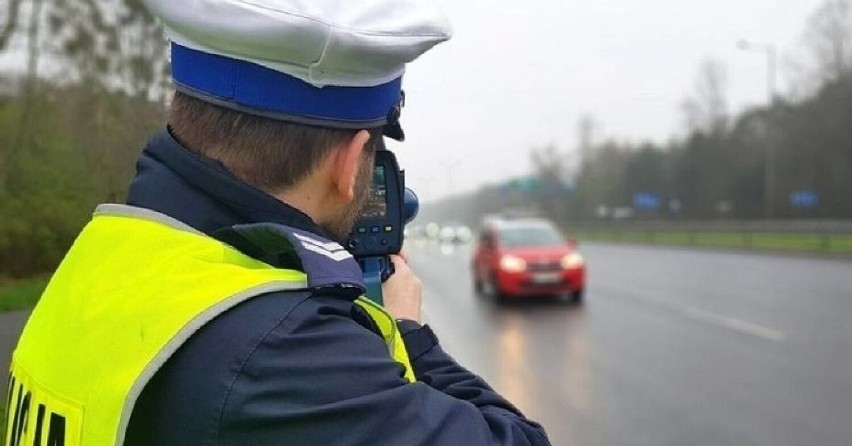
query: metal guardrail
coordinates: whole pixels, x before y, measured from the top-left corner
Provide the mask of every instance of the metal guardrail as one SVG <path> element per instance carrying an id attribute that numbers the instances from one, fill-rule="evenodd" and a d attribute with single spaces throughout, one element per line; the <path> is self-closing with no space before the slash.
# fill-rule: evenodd
<path id="1" fill-rule="evenodd" d="M 844 220 L 797 220 L 789 221 L 773 220 L 727 221 L 634 221 L 611 221 L 589 222 L 567 226 L 569 234 L 573 234 L 582 240 L 587 240 L 658 244 L 774 250 L 818 252 L 852 254 L 852 221 Z"/>
<path id="2" fill-rule="evenodd" d="M 607 221 L 602 220 L 597 222 L 585 222 L 565 225 L 570 232 L 680 232 L 753 233 L 817 234 L 852 234 L 852 221 L 848 220 L 725 220 L 703 221 L 643 221 L 639 220 Z"/>

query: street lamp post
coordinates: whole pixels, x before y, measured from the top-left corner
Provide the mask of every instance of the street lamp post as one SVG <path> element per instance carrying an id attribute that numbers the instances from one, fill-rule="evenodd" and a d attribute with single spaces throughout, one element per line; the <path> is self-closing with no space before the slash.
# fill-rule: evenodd
<path id="1" fill-rule="evenodd" d="M 738 46 L 741 50 L 748 51 L 760 52 L 765 54 L 767 59 L 767 105 L 770 110 L 773 105 L 776 97 L 777 79 L 777 65 L 778 53 L 777 48 L 774 44 L 768 43 L 755 43 L 742 40 L 738 42 Z M 765 218 L 770 219 L 774 217 L 773 206 L 774 200 L 775 178 L 775 150 L 771 140 L 771 136 L 768 132 L 766 136 L 770 139 L 766 149 L 764 197 L 764 214 Z"/>

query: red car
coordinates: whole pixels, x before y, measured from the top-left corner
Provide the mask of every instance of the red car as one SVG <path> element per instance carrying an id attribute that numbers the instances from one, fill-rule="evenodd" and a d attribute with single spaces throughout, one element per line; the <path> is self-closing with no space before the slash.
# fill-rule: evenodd
<path id="1" fill-rule="evenodd" d="M 480 293 L 498 298 L 552 295 L 578 302 L 583 300 L 585 281 L 585 261 L 576 248 L 576 243 L 568 241 L 550 221 L 540 219 L 490 221 L 480 232 L 474 254 L 472 269 L 475 288 Z"/>

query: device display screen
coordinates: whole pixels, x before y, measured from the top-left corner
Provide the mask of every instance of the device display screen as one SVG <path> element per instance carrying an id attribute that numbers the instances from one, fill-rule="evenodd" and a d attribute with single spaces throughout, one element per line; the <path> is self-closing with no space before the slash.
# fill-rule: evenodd
<path id="1" fill-rule="evenodd" d="M 387 216 L 387 190 L 385 166 L 379 165 L 374 168 L 371 192 L 370 196 L 361 212 L 361 218 L 374 220 L 383 219 Z"/>

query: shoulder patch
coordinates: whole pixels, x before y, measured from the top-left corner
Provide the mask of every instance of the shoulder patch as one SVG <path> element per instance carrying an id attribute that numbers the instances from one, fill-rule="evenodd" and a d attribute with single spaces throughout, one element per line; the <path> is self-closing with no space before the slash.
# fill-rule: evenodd
<path id="1" fill-rule="evenodd" d="M 307 250 L 327 257 L 332 260 L 339 262 L 353 258 L 354 257 L 339 244 L 335 242 L 326 242 L 293 232 L 293 236 L 301 242 L 303 248 Z"/>
<path id="2" fill-rule="evenodd" d="M 213 236 L 249 256 L 278 268 L 291 268 L 301 270 L 307 275 L 309 288 L 335 287 L 358 288 L 362 294 L 365 287 L 360 267 L 351 254 L 338 243 L 324 238 L 315 234 L 278 224 L 270 223 L 259 223 L 255 224 L 237 225 L 217 231 Z"/>

